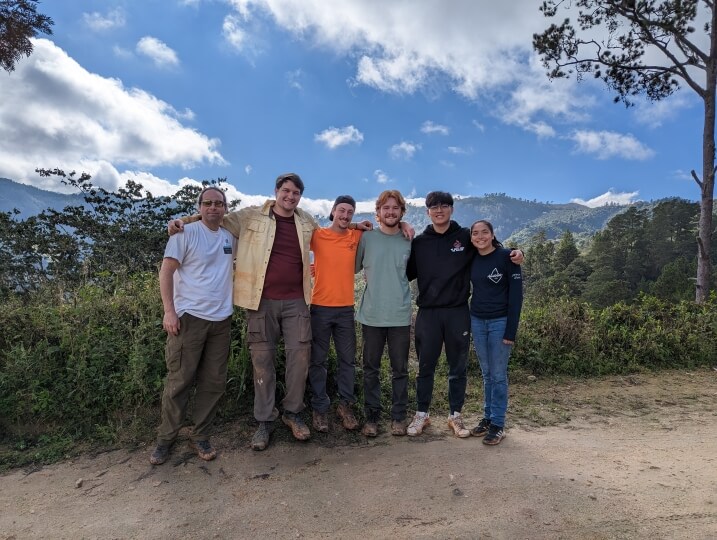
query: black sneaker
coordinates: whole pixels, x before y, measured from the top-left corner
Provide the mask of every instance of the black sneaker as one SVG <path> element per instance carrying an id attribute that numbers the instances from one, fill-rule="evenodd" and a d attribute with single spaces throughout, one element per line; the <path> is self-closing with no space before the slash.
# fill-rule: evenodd
<path id="1" fill-rule="evenodd" d="M 505 437 L 505 432 L 503 426 L 499 426 L 491 424 L 489 428 L 488 432 L 483 439 L 483 444 L 490 445 L 496 445 L 500 443 Z"/>
<path id="2" fill-rule="evenodd" d="M 258 428 L 252 438 L 251 445 L 254 450 L 260 451 L 265 449 L 269 444 L 270 435 L 271 431 L 270 426 L 270 422 L 259 422 Z"/>
<path id="3" fill-rule="evenodd" d="M 488 432 L 491 425 L 490 419 L 483 418 L 476 427 L 471 430 L 471 434 L 474 436 L 481 437 L 485 436 Z"/>
<path id="4" fill-rule="evenodd" d="M 157 444 L 156 448 L 154 450 L 151 455 L 149 460 L 152 465 L 160 465 L 166 462 L 168 458 L 170 449 L 170 445 Z"/>

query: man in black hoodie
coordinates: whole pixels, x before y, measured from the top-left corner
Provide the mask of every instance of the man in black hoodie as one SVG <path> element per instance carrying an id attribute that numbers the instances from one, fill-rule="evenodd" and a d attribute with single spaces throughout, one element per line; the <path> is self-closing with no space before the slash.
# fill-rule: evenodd
<path id="1" fill-rule="evenodd" d="M 454 200 L 450 193 L 435 191 L 427 195 L 426 204 L 432 224 L 413 240 L 407 271 L 408 280 L 417 279 L 418 291 L 417 305 L 419 309 L 415 324 L 415 343 L 419 364 L 419 372 L 416 378 L 416 414 L 406 431 L 409 436 L 417 436 L 430 424 L 429 409 L 433 391 L 435 370 L 444 345 L 449 371 L 448 380 L 449 384 L 448 395 L 450 408 L 449 427 L 457 437 L 468 437 L 472 433 L 465 427 L 461 412 L 465 397 L 467 361 L 470 343 L 470 317 L 468 303 L 470 292 L 470 267 L 475 254 L 475 249 L 471 242 L 470 230 L 451 220 Z M 523 253 L 516 249 L 511 255 L 511 260 L 518 264 L 522 263 Z"/>

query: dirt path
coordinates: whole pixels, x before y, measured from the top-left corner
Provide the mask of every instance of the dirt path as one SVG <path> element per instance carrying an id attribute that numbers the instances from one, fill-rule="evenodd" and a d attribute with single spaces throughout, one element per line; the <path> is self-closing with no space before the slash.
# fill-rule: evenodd
<path id="1" fill-rule="evenodd" d="M 0 477 L 0 539 L 51 538 L 351 538 L 630 539 L 717 538 L 717 372 L 706 370 L 588 381 L 538 382 L 531 385 L 515 384 L 511 400 L 515 403 L 514 421 L 503 444 L 489 449 L 476 438 L 460 440 L 449 437 L 440 417 L 422 438 L 412 439 L 383 435 L 368 443 L 360 437 L 317 436 L 306 445 L 285 439 L 281 426 L 270 449 L 259 454 L 247 448 L 252 426 L 228 428 L 214 440 L 220 451 L 219 459 L 205 464 L 186 451 L 186 444 L 175 448 L 171 460 L 161 468 L 147 465 L 148 450 L 131 453 L 122 449 L 38 469 L 18 470 Z M 551 421 L 559 423 L 550 427 L 534 427 Z"/>

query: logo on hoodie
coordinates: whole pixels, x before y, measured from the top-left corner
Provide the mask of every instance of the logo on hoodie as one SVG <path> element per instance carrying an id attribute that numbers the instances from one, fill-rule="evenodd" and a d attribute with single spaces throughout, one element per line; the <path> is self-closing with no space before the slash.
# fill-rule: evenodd
<path id="1" fill-rule="evenodd" d="M 503 276 L 503 274 L 499 272 L 497 268 L 494 268 L 493 270 L 487 277 L 496 284 L 500 282 Z"/>
<path id="2" fill-rule="evenodd" d="M 465 247 L 461 244 L 460 240 L 456 240 L 453 245 L 453 247 L 450 251 L 455 253 L 456 252 L 460 252 L 464 251 Z"/>

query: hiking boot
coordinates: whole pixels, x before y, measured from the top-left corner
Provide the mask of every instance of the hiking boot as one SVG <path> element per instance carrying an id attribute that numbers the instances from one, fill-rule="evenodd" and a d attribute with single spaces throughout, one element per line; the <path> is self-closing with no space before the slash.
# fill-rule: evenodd
<path id="1" fill-rule="evenodd" d="M 260 421 L 257 429 L 251 440 L 251 446 L 253 450 L 260 451 L 264 450 L 269 444 L 271 430 L 270 429 L 270 422 L 262 422 Z"/>
<path id="2" fill-rule="evenodd" d="M 189 440 L 189 448 L 195 451 L 199 458 L 205 461 L 210 461 L 215 459 L 217 454 L 215 449 L 208 440 L 195 441 Z"/>
<path id="3" fill-rule="evenodd" d="M 291 428 L 292 433 L 295 439 L 304 441 L 310 439 L 310 431 L 308 427 L 304 422 L 300 414 L 285 411 L 282 416 L 282 420 L 284 424 Z"/>
<path id="4" fill-rule="evenodd" d="M 373 412 L 368 412 L 367 415 L 366 421 L 361 431 L 364 436 L 372 438 L 378 436 L 378 427 L 379 413 Z"/>
<path id="5" fill-rule="evenodd" d="M 483 439 L 483 444 L 490 445 L 497 445 L 504 439 L 506 435 L 503 426 L 499 426 L 491 424 L 488 432 Z"/>
<path id="6" fill-rule="evenodd" d="M 377 421 L 367 420 L 362 429 L 361 432 L 364 436 L 372 438 L 378 436 L 378 424 Z"/>
<path id="7" fill-rule="evenodd" d="M 430 425 L 430 420 L 429 413 L 424 413 L 416 412 L 412 420 L 407 429 L 407 436 L 416 436 L 421 434 L 426 427 Z"/>
<path id="8" fill-rule="evenodd" d="M 322 413 L 314 410 L 312 414 L 312 425 L 314 429 L 318 432 L 325 433 L 329 431 L 328 418 L 327 413 Z"/>
<path id="9" fill-rule="evenodd" d="M 465 427 L 462 415 L 459 413 L 455 413 L 448 418 L 448 425 L 451 430 L 456 437 L 461 438 L 465 438 L 471 436 L 471 431 Z"/>
<path id="10" fill-rule="evenodd" d="M 153 465 L 160 465 L 166 462 L 168 458 L 171 445 L 157 444 L 149 459 L 150 463 Z"/>
<path id="11" fill-rule="evenodd" d="M 343 427 L 347 430 L 355 430 L 359 427 L 359 423 L 355 417 L 350 404 L 342 401 L 337 407 L 336 412 L 337 416 L 341 419 Z"/>
<path id="12" fill-rule="evenodd" d="M 489 429 L 491 424 L 490 420 L 486 418 L 483 418 L 476 427 L 475 427 L 470 431 L 473 436 L 481 437 L 485 436 Z"/>
<path id="13" fill-rule="evenodd" d="M 392 435 L 397 436 L 405 436 L 407 432 L 407 428 L 406 425 L 405 420 L 392 420 L 391 425 L 391 431 Z"/>

